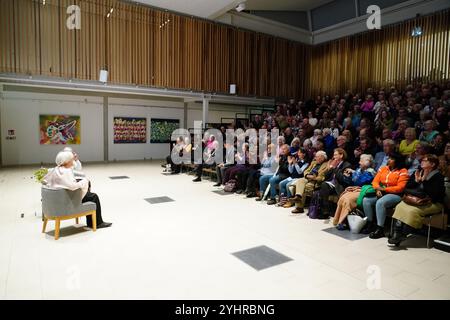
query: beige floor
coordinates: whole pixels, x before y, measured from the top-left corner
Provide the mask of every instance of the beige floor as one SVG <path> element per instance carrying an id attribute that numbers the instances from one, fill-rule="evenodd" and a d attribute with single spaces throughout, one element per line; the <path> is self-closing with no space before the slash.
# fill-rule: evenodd
<path id="1" fill-rule="evenodd" d="M 159 164 L 141 163 L 86 165 L 85 170 L 92 181 L 93 189 L 101 198 L 105 220 L 114 223 L 112 228 L 92 232 L 79 226 L 74 226 L 74 221 L 64 222 L 61 240 L 54 241 L 52 237 L 53 223 L 49 223 L 48 234 L 41 234 L 41 219 L 34 214 L 40 212 L 40 186 L 31 179 L 33 168 L 9 169 L 0 170 L 0 299 L 344 299 L 450 299 L 450 254 L 434 249 L 425 249 L 425 238 L 415 239 L 413 248 L 395 251 L 386 246 L 386 239 L 350 241 L 322 231 L 331 226 L 323 221 L 311 220 L 305 216 L 291 216 L 288 210 L 265 205 L 236 195 L 221 196 L 210 191 L 215 190 L 207 180 L 195 185 L 190 175 L 163 176 Z M 266 245 L 292 258 L 291 262 L 257 272 L 236 258 L 231 253 L 261 245 Z M 142 199 L 157 196 L 169 196 L 177 201 L 170 203 L 151 205 Z M 107 178 L 114 175 L 127 175 L 132 179 L 114 181 Z"/>

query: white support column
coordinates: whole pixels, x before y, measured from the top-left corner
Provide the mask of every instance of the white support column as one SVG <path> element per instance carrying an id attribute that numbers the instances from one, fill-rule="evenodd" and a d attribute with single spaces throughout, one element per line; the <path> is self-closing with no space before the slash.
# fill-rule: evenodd
<path id="1" fill-rule="evenodd" d="M 206 123 L 208 123 L 208 119 L 209 105 L 209 98 L 205 96 L 203 96 L 203 100 L 202 107 L 203 105 L 202 112 L 202 127 L 204 128 L 206 127 Z"/>
<path id="2" fill-rule="evenodd" d="M 109 117 L 109 101 L 108 96 L 104 96 L 103 99 L 103 114 L 104 142 L 103 140 L 104 148 L 104 162 L 108 162 L 109 160 L 109 121 L 108 123 Z"/>

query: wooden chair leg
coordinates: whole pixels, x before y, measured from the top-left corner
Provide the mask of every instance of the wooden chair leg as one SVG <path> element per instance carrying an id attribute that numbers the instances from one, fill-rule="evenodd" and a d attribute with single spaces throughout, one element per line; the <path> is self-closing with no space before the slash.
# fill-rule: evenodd
<path id="1" fill-rule="evenodd" d="M 74 220 L 76 220 L 76 224 L 79 224 L 79 218 L 78 217 Z"/>
<path id="2" fill-rule="evenodd" d="M 43 220 L 43 224 L 42 233 L 45 233 L 48 220 L 48 219 L 44 217 Z"/>
<path id="3" fill-rule="evenodd" d="M 55 223 L 55 240 L 58 240 L 59 239 L 60 229 L 60 219 L 58 218 L 56 218 Z"/>
<path id="4" fill-rule="evenodd" d="M 429 217 L 428 226 L 427 241 L 427 248 L 430 249 L 430 243 L 429 245 L 430 241 L 431 226 L 431 222 L 432 216 Z"/>
<path id="5" fill-rule="evenodd" d="M 95 232 L 97 229 L 97 224 L 96 213 L 97 212 L 93 211 L 92 217 L 93 231 Z"/>

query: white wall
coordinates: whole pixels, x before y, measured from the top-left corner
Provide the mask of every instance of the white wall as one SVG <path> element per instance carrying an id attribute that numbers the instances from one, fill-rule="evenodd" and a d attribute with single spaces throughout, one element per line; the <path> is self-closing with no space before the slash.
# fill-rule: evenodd
<path id="1" fill-rule="evenodd" d="M 40 145 L 39 134 L 39 114 L 57 114 L 80 115 L 81 119 L 81 145 L 72 145 L 80 155 L 83 161 L 103 161 L 103 99 L 98 97 L 63 96 L 43 94 L 8 92 L 3 92 L 0 102 L 1 134 L 2 139 L 1 148 L 3 165 L 21 165 L 41 163 L 53 163 L 56 155 L 65 146 L 57 145 Z M 8 130 L 15 130 L 16 140 L 6 140 Z"/>
<path id="2" fill-rule="evenodd" d="M 40 145 L 39 138 L 39 114 L 60 114 L 81 115 L 81 145 L 73 145 L 83 162 L 104 161 L 103 101 L 103 97 L 88 97 L 72 95 L 41 94 L 21 92 L 0 92 L 1 143 L 2 165 L 7 166 L 46 163 L 53 163 L 57 152 L 63 149 L 63 145 Z M 149 100 L 109 98 L 108 117 L 109 136 L 108 141 L 108 156 L 110 161 L 154 159 L 164 159 L 169 153 L 169 144 L 150 144 L 150 118 L 176 119 L 180 120 L 180 127 L 184 127 L 184 103 L 180 102 Z M 142 117 L 147 118 L 147 144 L 114 144 L 113 137 L 113 120 L 115 116 L 126 117 Z M 245 112 L 245 107 L 225 105 L 210 104 L 208 123 L 219 123 L 222 118 L 234 118 L 237 112 Z M 202 103 L 188 103 L 187 128 L 193 128 L 194 121 L 202 121 Z M 12 129 L 16 131 L 17 140 L 6 140 L 7 132 Z"/>
<path id="3" fill-rule="evenodd" d="M 169 154 L 170 150 L 169 144 L 150 144 L 150 124 L 151 118 L 174 119 L 180 120 L 180 127 L 183 127 L 184 121 L 184 104 L 179 102 L 163 102 L 146 100 L 114 99 L 109 98 L 109 117 L 108 122 L 110 130 L 109 135 L 109 161 L 155 159 L 163 159 Z M 140 117 L 147 118 L 147 144 L 114 144 L 112 131 L 114 117 Z"/>
<path id="4" fill-rule="evenodd" d="M 109 117 L 108 121 L 110 130 L 109 141 L 109 160 L 112 161 L 146 159 L 163 159 L 169 154 L 170 149 L 168 144 L 155 144 L 149 143 L 150 139 L 150 124 L 151 118 L 176 119 L 180 119 L 180 127 L 183 128 L 184 122 L 184 103 L 176 102 L 166 102 L 146 100 L 136 100 L 109 98 Z M 112 127 L 114 117 L 127 117 L 125 116 L 147 118 L 148 127 L 147 130 L 147 144 L 113 144 L 113 138 Z M 222 118 L 234 118 L 237 112 L 245 112 L 245 107 L 240 107 L 225 105 L 210 104 L 208 118 L 208 123 L 219 123 Z M 202 121 L 202 104 L 198 103 L 188 103 L 187 129 L 194 127 L 194 121 Z"/>
<path id="5" fill-rule="evenodd" d="M 222 118 L 235 118 L 236 113 L 245 113 L 245 107 L 236 106 L 228 105 L 210 104 L 209 106 L 208 119 L 208 123 L 220 123 Z M 189 103 L 188 108 L 188 115 L 187 124 L 188 128 L 194 128 L 194 121 L 202 121 L 202 104 L 198 103 Z"/>

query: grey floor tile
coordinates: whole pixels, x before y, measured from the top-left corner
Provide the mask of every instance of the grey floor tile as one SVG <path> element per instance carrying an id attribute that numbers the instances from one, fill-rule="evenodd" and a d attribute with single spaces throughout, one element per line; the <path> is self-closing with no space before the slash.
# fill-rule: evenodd
<path id="1" fill-rule="evenodd" d="M 293 260 L 292 259 L 266 246 L 261 246 L 253 248 L 233 253 L 233 255 L 250 266 L 259 271 L 268 268 L 288 262 Z"/>
<path id="2" fill-rule="evenodd" d="M 162 196 L 164 197 L 156 197 L 144 199 L 151 204 L 157 204 L 171 202 L 176 201 L 166 196 Z"/>

